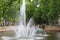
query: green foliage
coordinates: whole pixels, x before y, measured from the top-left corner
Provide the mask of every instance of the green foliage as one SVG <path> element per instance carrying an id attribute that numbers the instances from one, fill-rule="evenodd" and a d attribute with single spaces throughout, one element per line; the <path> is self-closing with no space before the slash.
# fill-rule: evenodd
<path id="1" fill-rule="evenodd" d="M 0 18 L 2 17 L 7 20 L 12 22 L 15 21 L 16 16 L 16 12 L 17 13 L 20 6 L 20 0 L 0 0 Z M 0 20 L 1 22 L 1 19 Z"/>
<path id="2" fill-rule="evenodd" d="M 44 24 L 55 25 L 57 23 L 58 15 L 60 15 L 60 2 L 59 4 L 60 0 L 32 0 L 34 1 L 28 0 L 27 3 L 27 9 L 29 9 L 25 11 L 27 11 L 27 18 L 29 18 L 33 16 L 34 19 L 36 23 L 41 24 L 46 23 Z M 40 5 L 38 8 L 37 5 Z"/>
<path id="3" fill-rule="evenodd" d="M 51 24 L 55 25 L 57 21 L 58 17 L 59 14 L 60 16 L 60 0 L 26 0 L 26 9 L 27 21 L 28 23 L 28 21 L 32 16 L 36 24 L 46 24 L 53 25 Z M 0 0 L 0 22 L 2 17 L 7 20 L 11 22 L 14 22 L 18 19 L 16 17 L 20 9 L 20 5 L 22 4 L 22 0 Z"/>

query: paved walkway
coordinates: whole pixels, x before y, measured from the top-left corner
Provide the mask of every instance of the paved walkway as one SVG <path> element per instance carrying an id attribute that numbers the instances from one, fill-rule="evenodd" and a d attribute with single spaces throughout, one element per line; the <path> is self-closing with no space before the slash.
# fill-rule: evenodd
<path id="1" fill-rule="evenodd" d="M 60 31 L 60 27 L 54 26 L 45 26 L 45 29 L 43 30 L 50 31 Z"/>
<path id="2" fill-rule="evenodd" d="M 16 26 L 2 26 L 4 27 L 0 27 L 0 31 L 12 31 L 13 29 L 13 27 L 17 29 Z"/>
<path id="3" fill-rule="evenodd" d="M 17 26 L 2 26 L 4 27 L 0 27 L 0 31 L 10 31 L 14 30 L 13 27 L 16 28 L 17 31 Z M 43 30 L 48 31 L 60 31 L 60 27 L 50 26 L 45 26 L 45 29 Z"/>

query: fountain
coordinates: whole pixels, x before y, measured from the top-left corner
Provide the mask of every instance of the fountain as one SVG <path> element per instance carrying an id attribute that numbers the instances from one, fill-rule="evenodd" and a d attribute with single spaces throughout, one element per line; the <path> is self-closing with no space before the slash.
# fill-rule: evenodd
<path id="1" fill-rule="evenodd" d="M 30 40 L 39 39 L 43 39 L 43 36 L 47 36 L 42 34 L 43 33 L 36 34 L 36 33 L 38 30 L 43 32 L 43 29 L 41 29 L 37 26 L 34 24 L 33 18 L 30 19 L 28 23 L 29 24 L 26 24 L 26 20 L 25 7 L 25 0 L 23 0 L 23 2 L 20 9 L 20 17 L 19 15 L 20 19 L 19 17 L 20 21 L 18 26 L 15 27 L 17 27 L 17 31 L 14 27 L 12 27 L 15 33 L 15 36 L 13 37 L 4 37 L 3 35 L 2 40 L 12 40 L 10 39 L 14 40 L 12 39 L 17 40 Z M 39 37 L 35 37 L 38 36 L 39 35 Z"/>

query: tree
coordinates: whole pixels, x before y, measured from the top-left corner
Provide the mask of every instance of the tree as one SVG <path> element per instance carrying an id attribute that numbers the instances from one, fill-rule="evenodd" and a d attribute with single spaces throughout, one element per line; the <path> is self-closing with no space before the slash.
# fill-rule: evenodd
<path id="1" fill-rule="evenodd" d="M 59 4 L 60 1 L 58 0 L 36 0 L 30 1 L 31 0 L 27 1 L 27 16 L 30 20 L 30 17 L 34 16 L 33 17 L 35 21 L 35 22 L 40 24 L 43 23 L 51 25 L 55 25 L 57 21 L 58 17 L 58 16 L 60 13 L 60 6 L 59 8 L 60 2 Z M 41 6 L 37 7 L 38 3 L 40 5 Z"/>
<path id="2" fill-rule="evenodd" d="M 20 0 L 0 0 L 0 18 L 2 17 L 7 20 L 13 22 L 15 22 L 16 18 L 15 20 L 17 12 L 20 10 L 20 2 L 21 4 Z M 1 22 L 1 19 L 0 20 Z"/>

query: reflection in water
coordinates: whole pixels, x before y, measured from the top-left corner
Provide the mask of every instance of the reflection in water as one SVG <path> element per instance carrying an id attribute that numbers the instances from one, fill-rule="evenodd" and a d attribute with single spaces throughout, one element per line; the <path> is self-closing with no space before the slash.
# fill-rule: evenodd
<path id="1" fill-rule="evenodd" d="M 47 33 L 51 36 L 44 37 L 40 37 L 36 39 L 37 38 L 33 39 L 25 39 L 19 38 L 19 39 L 20 40 L 60 40 L 60 32 L 52 32 L 54 33 L 50 32 L 52 33 Z M 8 37 L 4 38 L 5 37 L 1 38 L 3 36 L 7 36 L 11 38 L 11 37 L 15 36 L 14 35 L 14 33 L 10 32 L 12 33 L 8 32 L 4 32 L 0 33 L 1 36 L 0 36 L 0 40 L 18 40 L 18 39 L 10 39 L 8 38 L 9 39 L 5 39 Z M 2 34 L 3 33 L 5 34 Z M 13 35 L 13 36 L 12 36 L 12 35 Z"/>
<path id="2" fill-rule="evenodd" d="M 51 35 L 47 37 L 46 36 L 45 40 L 60 40 L 60 32 L 51 32 L 47 34 Z"/>
<path id="3" fill-rule="evenodd" d="M 60 32 L 57 32 L 56 35 L 56 39 L 59 40 L 60 40 Z"/>
<path id="4" fill-rule="evenodd" d="M 40 37 L 28 38 L 18 38 L 18 39 L 13 36 L 15 35 L 13 31 L 9 31 L 7 32 L 3 32 L 0 34 L 1 36 L 0 35 L 0 40 L 43 40 L 44 38 L 45 37 Z M 2 33 L 3 33 L 3 34 L 2 35 Z M 43 34 L 43 36 L 44 36 L 44 35 Z M 45 34 L 45 36 L 46 36 L 46 35 Z"/>
<path id="5" fill-rule="evenodd" d="M 5 33 L 2 31 L 0 31 L 0 37 Z"/>

